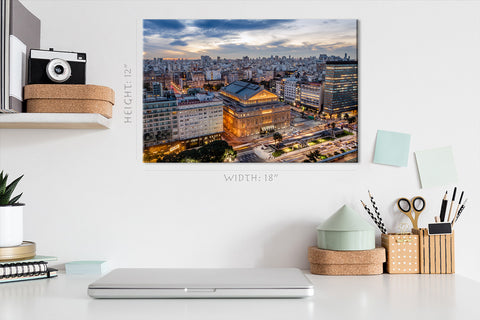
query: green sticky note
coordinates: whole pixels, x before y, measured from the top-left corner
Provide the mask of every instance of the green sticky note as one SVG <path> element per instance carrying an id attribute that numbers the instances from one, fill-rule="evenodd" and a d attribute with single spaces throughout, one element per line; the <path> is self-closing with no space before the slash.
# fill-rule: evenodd
<path id="1" fill-rule="evenodd" d="M 458 177 L 453 155 L 452 149 L 449 145 L 448 147 L 439 148 L 420 151 L 415 151 L 416 160 L 421 182 L 422 188 L 427 188 L 437 186 L 442 186 L 449 185 L 458 181 Z"/>
<path id="2" fill-rule="evenodd" d="M 395 132 L 379 130 L 378 129 L 377 134 L 374 159 L 374 163 L 381 164 L 403 167 L 407 167 L 410 147 L 410 142 L 411 138 L 410 134 Z"/>

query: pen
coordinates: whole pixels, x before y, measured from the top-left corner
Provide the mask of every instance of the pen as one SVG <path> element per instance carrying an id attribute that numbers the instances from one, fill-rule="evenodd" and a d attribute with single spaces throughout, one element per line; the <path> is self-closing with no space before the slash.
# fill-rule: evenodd
<path id="1" fill-rule="evenodd" d="M 448 220 L 446 221 L 450 222 L 450 220 L 453 204 L 455 200 L 455 197 L 457 188 L 455 187 L 453 192 L 452 201 L 450 207 L 448 218 Z"/>
<path id="2" fill-rule="evenodd" d="M 454 219 L 455 221 L 458 214 L 459 210 L 461 206 L 462 199 L 464 194 L 464 191 L 462 191 L 459 201 L 457 208 L 457 211 L 456 209 L 452 222 L 453 224 L 454 220 L 453 222 Z"/>
<path id="3" fill-rule="evenodd" d="M 448 202 L 447 197 L 447 195 L 448 191 L 446 191 L 445 195 L 442 201 L 440 216 L 440 221 L 443 222 L 444 222 L 445 218 L 445 215 Z"/>
<path id="4" fill-rule="evenodd" d="M 460 215 L 463 211 L 465 207 L 465 205 L 468 199 L 466 199 L 462 206 L 460 208 L 454 220 L 453 222 L 452 220 L 452 228 L 454 224 L 458 219 L 459 219 Z"/>

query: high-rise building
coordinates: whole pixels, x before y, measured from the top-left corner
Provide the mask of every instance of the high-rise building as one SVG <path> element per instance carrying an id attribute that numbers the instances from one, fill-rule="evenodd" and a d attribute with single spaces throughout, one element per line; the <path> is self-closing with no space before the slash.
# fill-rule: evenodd
<path id="1" fill-rule="evenodd" d="M 173 95 L 166 97 L 161 97 L 155 96 L 148 98 L 148 93 L 143 104 L 144 140 L 144 147 L 163 145 L 173 146 L 175 144 L 181 146 L 180 150 L 191 148 L 203 145 L 212 141 L 220 139 L 223 131 L 223 101 L 210 94 L 183 95 L 177 98 Z"/>
<path id="2" fill-rule="evenodd" d="M 186 149 L 203 145 L 215 140 L 219 140 L 223 131 L 223 102 L 212 94 L 197 94 L 194 96 L 187 96 L 178 100 L 177 114 L 178 118 L 178 139 L 186 143 Z"/>
<path id="3" fill-rule="evenodd" d="M 229 132 L 238 137 L 244 137 L 271 131 L 278 131 L 289 127 L 290 123 L 290 107 L 278 100 L 278 96 L 266 90 L 261 86 L 242 81 L 237 81 L 225 87 L 220 92 L 221 96 L 224 101 L 224 130 Z"/>
<path id="4" fill-rule="evenodd" d="M 144 142 L 144 147 L 148 147 L 165 143 L 178 139 L 178 125 L 176 112 L 177 102 L 174 96 L 164 97 L 154 96 L 148 93 L 143 103 L 143 114 Z"/>
<path id="5" fill-rule="evenodd" d="M 284 98 L 285 102 L 293 104 L 296 100 L 297 98 L 297 85 L 298 79 L 294 77 L 290 77 L 285 80 L 284 87 Z"/>
<path id="6" fill-rule="evenodd" d="M 358 69 L 357 61 L 328 61 L 326 64 L 326 73 L 324 85 L 324 106 L 323 111 L 330 115 L 332 117 L 336 117 L 344 113 L 356 114 L 358 110 Z"/>
<path id="7" fill-rule="evenodd" d="M 300 104 L 308 108 L 313 109 L 320 112 L 323 98 L 323 93 L 322 91 L 323 87 L 321 83 L 308 83 L 300 85 Z"/>

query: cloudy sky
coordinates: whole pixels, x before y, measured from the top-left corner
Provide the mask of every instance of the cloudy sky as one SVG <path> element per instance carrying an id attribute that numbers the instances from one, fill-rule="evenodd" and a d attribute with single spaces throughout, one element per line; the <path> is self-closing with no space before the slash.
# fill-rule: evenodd
<path id="1" fill-rule="evenodd" d="M 322 53 L 341 56 L 350 55 L 352 59 L 356 59 L 357 36 L 356 20 L 144 20 L 144 58 L 172 58 L 199 59 L 201 55 L 208 55 L 214 58 L 218 56 L 222 58 L 239 58 L 246 56 L 253 58 L 273 55 L 302 57 L 317 56 Z"/>

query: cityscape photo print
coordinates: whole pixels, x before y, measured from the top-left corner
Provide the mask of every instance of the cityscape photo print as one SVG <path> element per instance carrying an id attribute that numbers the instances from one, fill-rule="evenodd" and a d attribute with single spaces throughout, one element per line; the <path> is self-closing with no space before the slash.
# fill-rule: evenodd
<path id="1" fill-rule="evenodd" d="M 148 163 L 174 162 L 179 163 L 211 162 L 252 163 L 311 163 L 358 162 L 358 93 L 357 20 L 318 20 L 314 19 L 290 20 L 168 20 L 143 20 L 143 162 Z"/>

